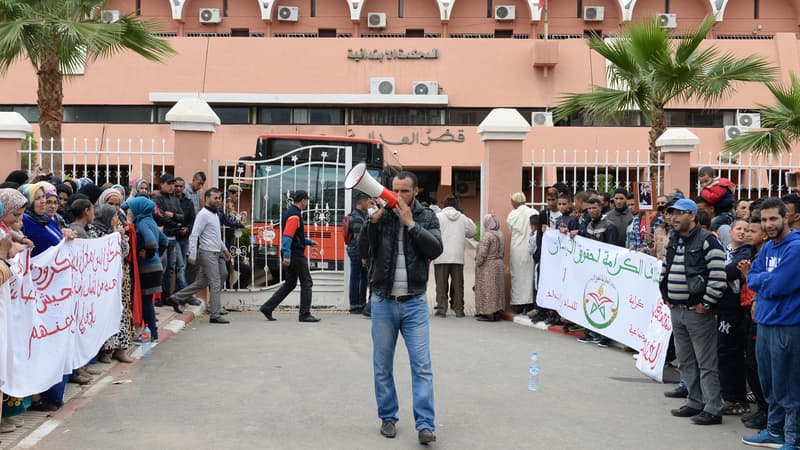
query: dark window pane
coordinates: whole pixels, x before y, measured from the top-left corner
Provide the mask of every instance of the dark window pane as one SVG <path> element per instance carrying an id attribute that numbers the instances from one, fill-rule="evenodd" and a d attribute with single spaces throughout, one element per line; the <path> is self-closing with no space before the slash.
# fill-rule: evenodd
<path id="1" fill-rule="evenodd" d="M 212 108 L 220 119 L 221 124 L 250 124 L 250 107 L 225 107 L 213 106 Z"/>
<path id="2" fill-rule="evenodd" d="M 93 105 L 89 106 L 64 106 L 63 118 L 65 123 L 151 123 L 152 117 L 152 107 L 148 106 L 112 106 L 104 105 L 100 106 Z"/>
<path id="3" fill-rule="evenodd" d="M 441 125 L 445 110 L 439 109 L 407 108 L 357 108 L 352 110 L 352 123 L 355 125 Z"/>
<path id="4" fill-rule="evenodd" d="M 490 108 L 485 108 L 469 109 L 466 108 L 462 109 L 452 109 L 448 110 L 448 114 L 447 125 L 454 125 L 477 126 L 484 120 L 491 110 Z"/>
<path id="5" fill-rule="evenodd" d="M 258 114 L 258 124 L 291 124 L 292 112 L 292 108 L 273 108 L 267 107 L 265 108 L 260 108 Z"/>
<path id="6" fill-rule="evenodd" d="M 339 125 L 344 124 L 344 115 L 342 109 L 334 108 L 318 108 L 309 110 L 309 124 L 326 125 Z"/>

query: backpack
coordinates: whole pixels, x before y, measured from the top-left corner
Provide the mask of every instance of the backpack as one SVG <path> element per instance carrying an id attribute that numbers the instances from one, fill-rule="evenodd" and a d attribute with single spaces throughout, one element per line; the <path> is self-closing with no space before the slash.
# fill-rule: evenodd
<path id="1" fill-rule="evenodd" d="M 342 230 L 344 242 L 345 244 L 349 244 L 353 239 L 353 234 L 350 228 L 351 217 L 348 213 L 348 215 L 344 217 L 343 223 L 342 225 L 343 229 Z"/>

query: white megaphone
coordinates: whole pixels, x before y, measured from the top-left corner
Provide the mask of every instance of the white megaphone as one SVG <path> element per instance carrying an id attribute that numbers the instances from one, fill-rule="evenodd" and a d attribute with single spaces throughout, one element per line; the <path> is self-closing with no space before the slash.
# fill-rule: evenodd
<path id="1" fill-rule="evenodd" d="M 344 185 L 345 189 L 355 189 L 365 193 L 371 197 L 378 197 L 384 200 L 387 208 L 393 208 L 397 205 L 398 199 L 394 192 L 383 186 L 368 173 L 366 164 L 362 162 L 353 167 L 346 176 Z"/>

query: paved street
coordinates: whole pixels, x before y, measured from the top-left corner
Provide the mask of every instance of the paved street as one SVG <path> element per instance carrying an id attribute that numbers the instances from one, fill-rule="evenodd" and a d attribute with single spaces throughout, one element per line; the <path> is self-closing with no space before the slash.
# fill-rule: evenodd
<path id="1" fill-rule="evenodd" d="M 298 324 L 296 313 L 277 313 L 278 322 L 266 322 L 258 312 L 230 313 L 231 326 L 210 325 L 201 317 L 116 379 L 130 379 L 130 384 L 108 384 L 37 444 L 36 449 L 223 449 L 314 449 L 419 448 L 413 424 L 408 360 L 402 343 L 396 359 L 396 377 L 401 405 L 397 439 L 389 440 L 379 435 L 372 384 L 370 320 L 341 313 L 322 314 L 320 324 Z M 573 338 L 506 322 L 488 323 L 450 317 L 432 319 L 432 349 L 436 402 L 437 443 L 431 448 L 450 449 L 526 448 L 597 449 L 740 448 L 739 438 L 745 430 L 736 417 L 725 417 L 723 425 L 704 428 L 670 416 L 668 410 L 682 403 L 664 398 L 661 392 L 675 385 L 661 385 L 644 379 L 635 369 L 630 353 L 578 343 Z M 541 354 L 542 391 L 526 391 L 528 354 L 535 349 Z"/>

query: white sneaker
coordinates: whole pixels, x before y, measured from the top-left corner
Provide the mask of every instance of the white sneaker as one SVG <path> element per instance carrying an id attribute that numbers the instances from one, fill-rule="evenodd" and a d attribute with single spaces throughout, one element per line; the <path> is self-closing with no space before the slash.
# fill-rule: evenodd
<path id="1" fill-rule="evenodd" d="M 639 353 L 636 353 L 632 355 L 632 357 L 634 360 L 638 360 L 639 356 Z"/>
<path id="2" fill-rule="evenodd" d="M 546 321 L 540 321 L 533 324 L 533 326 L 534 328 L 542 330 L 547 330 L 548 328 Z"/>

